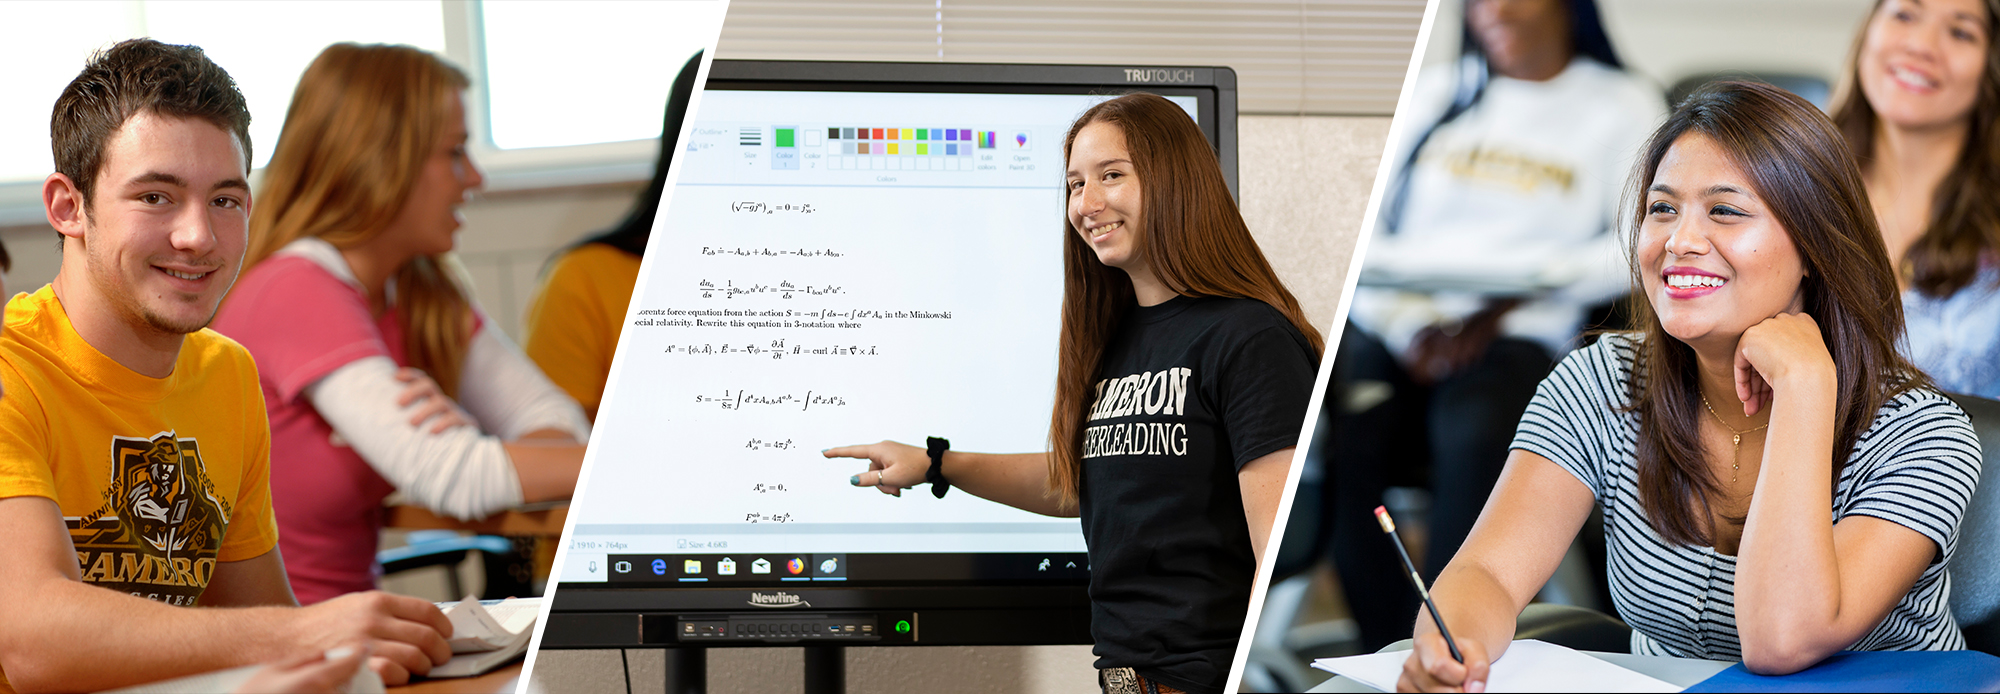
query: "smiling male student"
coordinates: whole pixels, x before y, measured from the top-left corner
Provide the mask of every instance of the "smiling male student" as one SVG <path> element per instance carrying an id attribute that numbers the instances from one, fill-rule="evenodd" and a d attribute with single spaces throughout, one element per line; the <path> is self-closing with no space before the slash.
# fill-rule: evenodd
<path id="1" fill-rule="evenodd" d="M 93 691 L 252 663 L 294 660 L 338 646 L 369 643 L 375 669 L 394 684 L 449 658 L 449 622 L 425 600 L 364 592 L 306 608 L 296 607 L 279 552 L 269 493 L 269 429 L 253 360 L 239 345 L 205 328 L 238 274 L 250 215 L 248 111 L 232 79 L 197 48 L 140 39 L 121 43 L 94 56 L 57 100 L 50 126 L 57 169 L 42 190 L 48 222 L 61 234 L 62 262 L 53 283 L 9 300 L 0 345 L 0 650 L 0 689 Z"/>

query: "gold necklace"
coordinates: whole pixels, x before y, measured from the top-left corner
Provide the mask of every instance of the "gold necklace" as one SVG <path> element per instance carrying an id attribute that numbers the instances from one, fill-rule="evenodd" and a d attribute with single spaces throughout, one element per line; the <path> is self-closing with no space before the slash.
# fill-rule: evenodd
<path id="1" fill-rule="evenodd" d="M 1742 430 L 1736 430 L 1720 417 L 1703 394 L 1702 401 L 1704 406 L 1716 421 L 1727 430 L 1732 432 L 1732 484 L 1737 483 L 1740 470 L 1740 445 L 1743 435 L 1767 428 L 1769 423 L 1748 429 Z"/>

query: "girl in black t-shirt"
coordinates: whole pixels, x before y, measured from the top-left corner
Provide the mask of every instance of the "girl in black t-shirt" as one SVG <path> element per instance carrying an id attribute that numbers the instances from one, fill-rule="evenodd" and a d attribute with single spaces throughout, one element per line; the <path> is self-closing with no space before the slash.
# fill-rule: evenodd
<path id="1" fill-rule="evenodd" d="M 1260 252 L 1230 195 L 1213 150 L 1184 109 L 1155 94 L 1134 94 L 1100 103 L 1080 116 L 1065 138 L 1067 215 L 1064 267 L 1065 284 L 1056 399 L 1048 452 L 1013 454 L 943 452 L 939 471 L 950 483 L 980 497 L 1050 516 L 1081 517 L 1091 559 L 1092 633 L 1105 690 L 1221 692 L 1291 462 L 1324 343 Z M 869 469 L 850 480 L 892 495 L 924 482 L 932 466 L 927 450 L 888 441 L 828 450 L 826 457 L 869 458 Z"/>

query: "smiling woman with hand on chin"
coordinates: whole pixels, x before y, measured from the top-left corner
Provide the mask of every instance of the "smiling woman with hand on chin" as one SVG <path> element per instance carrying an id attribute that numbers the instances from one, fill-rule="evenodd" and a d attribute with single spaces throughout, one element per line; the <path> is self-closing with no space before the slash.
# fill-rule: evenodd
<path id="1" fill-rule="evenodd" d="M 1055 395 L 1047 452 L 987 454 L 923 449 L 893 442 L 828 449 L 826 457 L 867 458 L 870 466 L 850 481 L 891 494 L 939 478 L 973 495 L 1044 515 L 1081 517 L 1090 560 L 1091 627 L 1101 684 L 1110 693 L 1222 692 L 1305 415 L 1323 342 L 1263 257 L 1229 194 L 1213 149 L 1185 110 L 1157 94 L 1133 94 L 1100 103 L 1080 116 L 1065 138 L 1067 222 L 1064 229 L 1064 292 Z"/>
<path id="2" fill-rule="evenodd" d="M 1761 674 L 1795 673 L 1841 650 L 1947 650 L 1965 646 L 1945 603 L 1957 526 L 1979 475 L 1979 444 L 1963 412 L 1895 351 L 1901 322 L 1894 277 L 1855 163 L 1831 123 L 1808 103 L 1771 86 L 1722 82 L 1690 95 L 1641 151 L 1632 192 L 1636 332 L 1610 334 L 1569 356 L 1541 386 L 1520 425 L 1505 473 L 1466 544 L 1440 576 L 1432 593 L 1466 658 L 1455 663 L 1428 615 L 1420 613 L 1399 689 L 1483 691 L 1490 661 L 1500 657 L 1514 635 L 1515 617 L 1550 575 L 1596 501 L 1604 504 L 1611 592 L 1621 615 L 1633 626 L 1633 653 L 1734 660 Z"/>

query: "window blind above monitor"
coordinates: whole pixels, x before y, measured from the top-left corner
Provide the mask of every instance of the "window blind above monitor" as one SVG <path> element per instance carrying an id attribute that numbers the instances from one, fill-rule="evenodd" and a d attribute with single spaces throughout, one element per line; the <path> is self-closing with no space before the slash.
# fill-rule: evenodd
<path id="1" fill-rule="evenodd" d="M 1308 0 L 1289 2 L 1164 1 L 1141 4 L 1098 0 L 962 3 L 949 0 L 831 1 L 733 0 L 718 44 L 719 59 L 914 61 L 1014 63 L 1221 65 L 1236 69 L 1241 114 L 1391 115 L 1397 100 L 1424 11 L 1422 0 Z"/>

